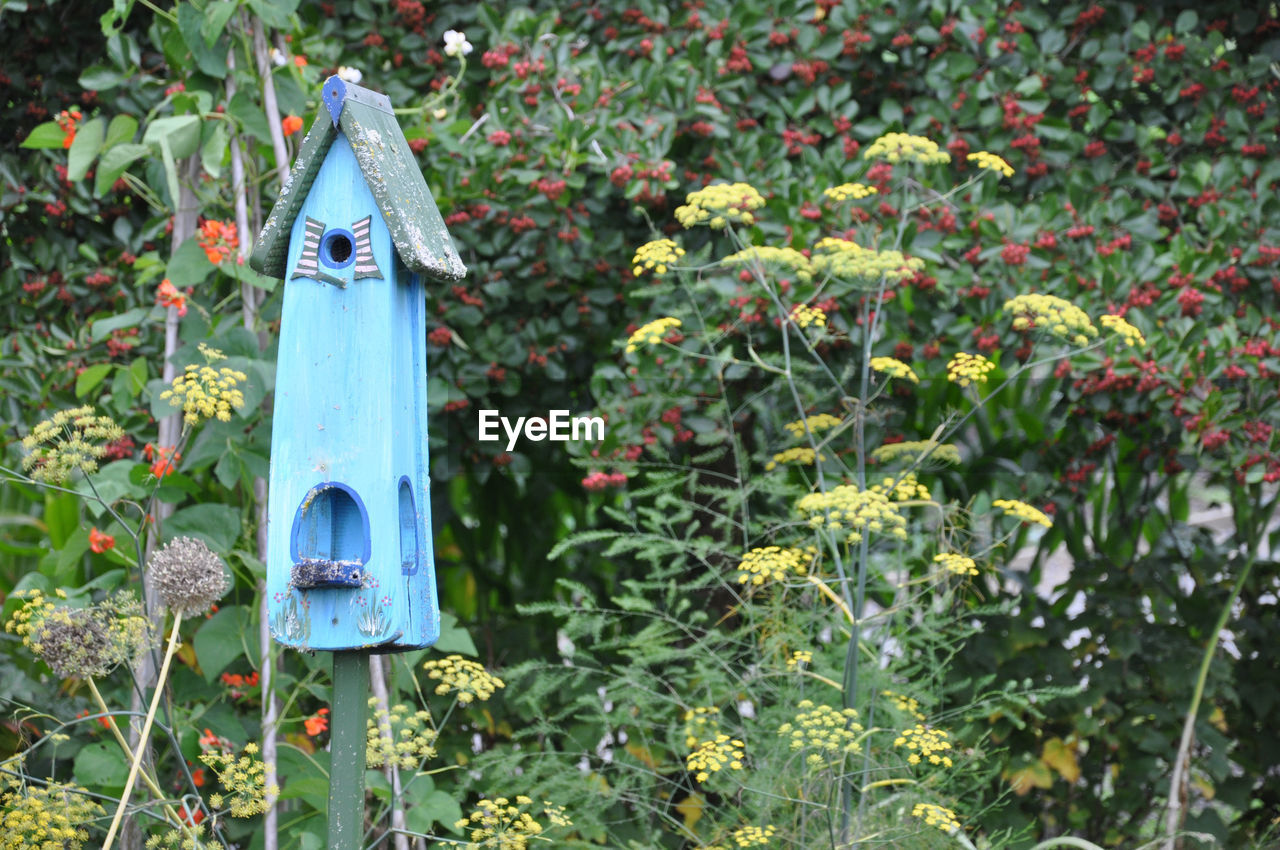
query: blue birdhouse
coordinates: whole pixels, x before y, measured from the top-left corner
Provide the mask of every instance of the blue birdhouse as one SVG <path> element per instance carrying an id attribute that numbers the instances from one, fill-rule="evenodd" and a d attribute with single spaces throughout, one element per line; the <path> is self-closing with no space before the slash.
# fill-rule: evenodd
<path id="1" fill-rule="evenodd" d="M 302 650 L 406 650 L 429 646 L 439 638 L 439 624 L 429 504 L 426 340 L 424 280 L 456 281 L 466 272 L 386 96 L 333 77 L 322 85 L 323 106 L 301 146 L 292 171 L 254 247 L 250 263 L 258 272 L 285 280 L 275 392 L 268 508 L 267 588 L 272 636 L 280 643 Z"/>

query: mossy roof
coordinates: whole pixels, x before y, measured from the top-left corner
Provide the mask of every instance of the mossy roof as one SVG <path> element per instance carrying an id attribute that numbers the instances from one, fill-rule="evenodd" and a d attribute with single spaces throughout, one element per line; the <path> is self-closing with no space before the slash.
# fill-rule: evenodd
<path id="1" fill-rule="evenodd" d="M 408 269 L 443 281 L 459 280 L 467 273 L 386 95 L 345 82 L 334 75 L 325 82 L 322 91 L 323 106 L 306 135 L 289 176 L 256 241 L 250 260 L 251 267 L 266 275 L 284 280 L 291 230 L 328 151 L 339 131 L 347 137 L 400 257 Z"/>

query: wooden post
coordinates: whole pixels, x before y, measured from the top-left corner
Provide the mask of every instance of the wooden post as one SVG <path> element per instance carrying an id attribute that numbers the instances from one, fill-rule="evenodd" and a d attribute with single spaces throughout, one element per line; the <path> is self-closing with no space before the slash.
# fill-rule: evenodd
<path id="1" fill-rule="evenodd" d="M 327 850 L 361 850 L 363 845 L 366 749 L 370 657 L 368 651 L 340 651 L 333 653 L 333 709 L 331 717 L 331 755 Z"/>

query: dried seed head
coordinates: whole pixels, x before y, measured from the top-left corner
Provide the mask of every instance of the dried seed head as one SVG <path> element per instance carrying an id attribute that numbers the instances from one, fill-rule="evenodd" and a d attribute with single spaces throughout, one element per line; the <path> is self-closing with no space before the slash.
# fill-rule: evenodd
<path id="1" fill-rule="evenodd" d="M 154 585 L 166 606 L 187 616 L 204 613 L 230 589 L 230 583 L 222 560 L 198 539 L 182 537 L 175 539 L 152 555 L 148 563 Z"/>
<path id="2" fill-rule="evenodd" d="M 102 617 L 94 609 L 57 608 L 44 619 L 36 634 L 31 648 L 59 678 L 81 677 L 99 677 L 105 675 L 121 660 Z"/>

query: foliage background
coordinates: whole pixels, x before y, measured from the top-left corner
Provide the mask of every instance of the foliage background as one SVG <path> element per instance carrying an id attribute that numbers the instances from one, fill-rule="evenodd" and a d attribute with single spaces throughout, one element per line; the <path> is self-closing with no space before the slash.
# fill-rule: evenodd
<path id="1" fill-rule="evenodd" d="M 1195 729 L 1198 746 L 1189 825 L 1232 847 L 1264 836 L 1280 814 L 1271 719 L 1278 701 L 1274 532 L 1277 348 L 1276 101 L 1279 23 L 1274 6 L 908 2 L 889 7 L 802 3 L 571 4 L 500 8 L 465 4 L 185 2 L 156 14 L 144 4 L 3 1 L 0 34 L 10 49 L 1 74 L 1 359 L 7 467 L 17 468 L 17 439 L 48 411 L 91 399 L 127 427 L 135 447 L 102 473 L 118 495 L 136 495 L 144 485 L 143 445 L 156 442 L 164 353 L 180 368 L 208 340 L 257 378 L 243 417 L 203 429 L 160 494 L 177 507 L 162 534 L 201 533 L 238 571 L 237 590 L 214 619 L 192 626 L 189 662 L 175 686 L 195 718 L 241 740 L 258 734 L 257 706 L 232 698 L 217 677 L 258 667 L 254 477 L 266 475 L 273 334 L 281 292 L 234 265 L 212 266 L 192 240 L 170 246 L 172 197 L 159 139 L 183 162 L 203 218 L 232 220 L 231 144 L 243 150 L 250 218 L 273 201 L 279 176 L 262 84 L 269 73 L 280 115 L 314 116 L 320 81 L 340 65 L 357 67 L 398 106 L 423 109 L 401 118 L 471 272 L 465 284 L 433 292 L 432 384 L 436 543 L 443 606 L 465 623 L 484 662 L 500 668 L 555 655 L 556 617 L 516 607 L 565 597 L 562 578 L 606 595 L 645 573 L 641 563 L 580 548 L 546 556 L 568 533 L 611 523 L 599 509 L 624 497 L 581 488 L 586 471 L 625 471 L 639 489 L 652 462 L 687 459 L 684 431 L 715 441 L 695 398 L 645 398 L 618 417 L 598 457 L 525 442 L 516 453 L 476 440 L 475 410 L 496 407 L 509 417 L 594 407 L 621 375 L 620 338 L 651 316 L 629 299 L 631 251 L 664 227 L 687 192 L 710 181 L 749 180 L 771 199 L 760 239 L 802 247 L 814 189 L 866 176 L 859 150 L 887 129 L 918 131 L 951 149 L 998 151 L 1019 170 L 999 191 L 919 214 L 907 243 L 931 268 L 890 302 L 883 352 L 936 371 L 959 348 L 1016 354 L 1027 342 L 994 318 L 1007 297 L 1036 287 L 1100 312 L 1128 307 L 1140 316 L 1151 346 L 1129 362 L 1087 360 L 1010 386 L 964 437 L 970 465 L 950 483 L 963 500 L 1013 496 L 1054 509 L 1056 523 L 1029 572 L 1000 572 L 1015 604 L 973 612 L 981 627 L 952 662 L 939 698 L 963 706 L 986 676 L 1085 688 L 1026 715 L 989 718 L 1006 761 L 986 792 L 1021 791 L 993 828 L 1034 821 L 1039 837 L 1068 832 L 1109 844 L 1131 840 L 1163 805 L 1195 666 L 1236 578 L 1254 563 L 1231 611 L 1230 648 L 1216 655 Z M 6 482 L 0 501 L 0 586 L 84 586 L 120 565 L 88 548 L 89 527 L 105 525 L 77 499 Z M 34 128 L 72 106 L 104 119 L 69 150 L 19 148 Z M 27 706 L 53 706 L 58 683 L 16 654 L 4 654 L 6 698 Z M 898 400 L 885 434 L 925 437 L 951 401 L 942 393 Z M 306 686 L 285 733 L 328 698 L 314 659 L 288 657 L 277 687 Z M 164 276 L 189 293 L 191 308 L 168 350 L 154 288 Z M 1034 593 L 1047 552 L 1061 544 L 1073 558 L 1069 579 L 1050 600 Z M 500 745 L 519 720 L 498 706 L 469 718 L 484 747 Z M 1187 524 L 1193 503 L 1229 504 L 1233 521 L 1225 537 Z M 464 30 L 476 47 L 456 88 L 457 63 L 441 54 L 444 29 Z M 288 61 L 258 68 L 250 50 L 255 18 Z M 725 292 L 725 321 L 749 323 L 754 307 Z M 7 725 L 10 751 L 34 734 L 15 713 Z M 108 38 L 98 17 L 127 8 Z M 1053 742 L 1074 741 L 1071 761 L 1052 756 Z M 74 759 L 82 783 L 94 780 L 88 756 Z M 863 306 L 843 303 L 840 318 L 855 322 Z"/>

